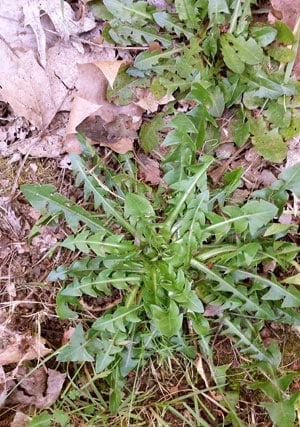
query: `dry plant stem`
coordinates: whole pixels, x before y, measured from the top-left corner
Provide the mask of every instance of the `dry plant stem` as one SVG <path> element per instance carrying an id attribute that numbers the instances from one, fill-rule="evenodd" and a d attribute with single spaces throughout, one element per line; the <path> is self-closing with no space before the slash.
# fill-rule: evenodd
<path id="1" fill-rule="evenodd" d="M 8 48 L 12 53 L 12 54 L 18 58 L 20 57 L 15 53 L 15 51 L 6 40 L 0 33 L 0 40 L 2 40 Z"/>
<path id="2" fill-rule="evenodd" d="M 15 176 L 14 182 L 11 189 L 11 193 L 9 197 L 10 202 L 13 198 L 15 194 L 18 187 L 18 181 L 24 166 L 30 154 L 31 149 L 32 149 L 35 144 L 35 143 L 36 142 L 32 143 L 28 149 L 28 150 L 21 162 L 16 173 L 16 178 Z"/>

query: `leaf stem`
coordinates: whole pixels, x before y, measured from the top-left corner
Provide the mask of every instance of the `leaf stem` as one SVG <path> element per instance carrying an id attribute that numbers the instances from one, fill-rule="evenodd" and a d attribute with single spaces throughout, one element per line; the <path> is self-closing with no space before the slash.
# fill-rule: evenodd
<path id="1" fill-rule="evenodd" d="M 230 27 L 229 28 L 228 33 L 232 34 L 234 32 L 236 25 L 238 17 L 239 10 L 241 6 L 241 0 L 238 0 L 235 7 L 231 21 Z"/>
<path id="2" fill-rule="evenodd" d="M 202 175 L 205 174 L 208 167 L 213 161 L 213 159 L 209 160 L 211 161 L 205 163 L 199 172 L 195 175 L 194 176 L 188 189 L 183 193 L 182 197 L 179 202 L 171 213 L 167 219 L 165 223 L 167 230 L 171 230 L 172 226 L 185 203 L 188 198 L 194 189 Z"/>

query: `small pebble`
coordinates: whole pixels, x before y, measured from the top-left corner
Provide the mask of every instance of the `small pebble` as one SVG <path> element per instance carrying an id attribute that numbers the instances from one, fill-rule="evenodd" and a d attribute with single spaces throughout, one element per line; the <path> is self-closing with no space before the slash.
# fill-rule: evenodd
<path id="1" fill-rule="evenodd" d="M 228 159 L 233 155 L 236 150 L 234 143 L 228 142 L 226 143 L 224 143 L 217 148 L 216 150 L 216 154 L 219 159 L 224 160 Z"/>

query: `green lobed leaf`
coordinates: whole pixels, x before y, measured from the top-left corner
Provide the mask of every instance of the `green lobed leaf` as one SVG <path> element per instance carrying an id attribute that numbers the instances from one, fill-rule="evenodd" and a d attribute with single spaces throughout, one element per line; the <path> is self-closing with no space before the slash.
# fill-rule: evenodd
<path id="1" fill-rule="evenodd" d="M 107 9 L 111 14 L 119 19 L 123 22 L 128 22 L 132 24 L 138 22 L 144 24 L 149 20 L 151 20 L 151 14 L 147 10 L 147 6 L 148 8 L 147 2 L 143 1 L 123 0 L 102 0 Z"/>
<path id="2" fill-rule="evenodd" d="M 118 21 L 114 26 L 112 22 L 109 30 L 109 34 L 114 42 L 124 46 L 128 46 L 130 40 L 130 44 L 137 44 L 144 45 L 145 43 L 150 44 L 154 42 L 160 43 L 163 47 L 168 48 L 171 44 L 171 37 L 168 35 L 162 35 L 158 33 L 156 29 L 150 25 L 139 27 L 128 24 L 124 24 L 120 25 Z"/>
<path id="3" fill-rule="evenodd" d="M 71 304 L 76 307 L 76 305 L 79 306 L 78 303 L 77 299 L 73 297 L 66 297 L 59 294 L 58 294 L 56 298 L 56 302 L 57 306 L 56 311 L 60 319 L 74 319 L 78 318 L 78 312 L 74 311 L 69 308 L 69 304 Z"/>
<path id="4" fill-rule="evenodd" d="M 226 333 L 231 334 L 239 339 L 235 344 L 235 346 L 242 346 L 243 348 L 242 352 L 250 354 L 256 359 L 258 360 L 267 362 L 273 365 L 275 364 L 272 355 L 268 354 L 264 349 L 257 337 L 257 330 L 256 333 L 256 337 L 253 336 L 253 333 L 250 328 L 245 327 L 243 328 L 241 327 L 239 319 L 232 321 L 226 316 L 224 320 L 224 323 L 226 327 Z"/>
<path id="5" fill-rule="evenodd" d="M 279 62 L 283 63 L 287 63 L 293 61 L 295 58 L 295 53 L 290 49 L 286 47 L 278 46 L 272 46 L 268 48 L 268 52 L 269 56 Z"/>
<path id="6" fill-rule="evenodd" d="M 269 45 L 275 40 L 277 35 L 277 31 L 273 26 L 260 23 L 254 25 L 250 28 L 250 32 L 254 39 L 258 42 L 261 47 L 265 47 Z"/>
<path id="7" fill-rule="evenodd" d="M 287 189 L 293 191 L 298 198 L 300 198 L 300 163 L 296 163 L 288 168 L 284 169 L 284 171 L 279 174 L 278 178 L 281 185 L 281 188 Z"/>
<path id="8" fill-rule="evenodd" d="M 227 67 L 234 72 L 238 74 L 242 74 L 244 72 L 245 68 L 244 62 L 241 59 L 235 50 L 225 39 L 221 39 L 221 48 L 224 61 Z"/>
<path id="9" fill-rule="evenodd" d="M 248 215 L 249 221 L 249 230 L 252 235 L 256 234 L 257 231 L 263 226 L 268 224 L 276 215 L 278 210 L 276 206 L 264 200 L 258 201 L 249 201 L 241 208 L 244 213 Z"/>
<path id="10" fill-rule="evenodd" d="M 115 361 L 116 357 L 116 355 L 120 353 L 122 350 L 122 346 L 118 346 L 114 345 L 114 341 L 113 340 L 105 341 L 107 340 L 102 340 L 98 348 L 97 347 L 96 360 L 96 364 L 95 368 L 97 373 L 100 373 L 104 371 L 111 363 Z"/>
<path id="11" fill-rule="evenodd" d="M 300 291 L 293 286 L 292 285 L 287 288 L 283 286 L 277 281 L 275 277 L 270 280 L 256 274 L 240 270 L 236 270 L 233 276 L 243 279 L 247 278 L 251 279 L 265 287 L 269 288 L 268 292 L 262 296 L 262 300 L 276 301 L 283 300 L 282 307 L 300 307 Z"/>
<path id="12" fill-rule="evenodd" d="M 266 408 L 268 412 L 273 423 L 278 426 L 293 427 L 295 426 L 295 417 L 296 417 L 294 405 L 291 399 L 287 399 L 277 402 L 262 402 L 262 406 Z"/>
<path id="13" fill-rule="evenodd" d="M 91 362 L 95 359 L 90 355 L 86 349 L 87 342 L 84 333 L 82 325 L 78 324 L 75 329 L 67 346 L 62 348 L 58 353 L 57 360 L 61 362 L 71 362 L 69 361 L 78 362 Z"/>
<path id="14" fill-rule="evenodd" d="M 200 159 L 202 160 L 202 165 L 198 169 L 195 175 L 184 181 L 178 183 L 180 190 L 181 188 L 181 193 L 178 200 L 176 205 L 170 213 L 167 218 L 165 222 L 166 228 L 170 229 L 180 213 L 184 206 L 188 197 L 192 194 L 199 182 L 206 178 L 206 173 L 207 169 L 213 161 L 213 158 L 210 156 L 204 156 Z"/>
<path id="15" fill-rule="evenodd" d="M 114 15 L 109 12 L 105 6 L 105 5 L 100 3 L 96 0 L 93 0 L 89 2 L 93 15 L 99 19 L 108 21 L 114 18 Z"/>
<path id="16" fill-rule="evenodd" d="M 147 221 L 155 217 L 155 213 L 153 208 L 150 202 L 146 197 L 132 193 L 127 193 L 125 197 L 125 203 L 124 212 L 126 217 L 134 220 L 143 219 Z"/>
<path id="17" fill-rule="evenodd" d="M 191 259 L 191 266 L 197 270 L 201 271 L 205 274 L 207 279 L 211 280 L 219 284 L 213 291 L 217 292 L 219 296 L 221 292 L 230 293 L 236 304 L 236 307 L 243 307 L 243 311 L 256 313 L 257 318 L 268 319 L 273 312 L 271 308 L 266 307 L 261 304 L 253 298 L 249 298 L 245 288 L 241 287 L 237 287 L 235 282 L 232 277 L 228 276 L 229 277 L 224 278 L 224 274 L 209 268 L 204 264 L 200 262 L 196 259 Z M 223 295 L 224 301 L 227 301 L 227 297 Z"/>
<path id="18" fill-rule="evenodd" d="M 194 29 L 198 29 L 197 9 L 195 5 L 195 0 L 175 0 L 175 7 L 178 14 L 180 20 L 185 22 L 187 26 L 188 27 Z"/>
<path id="19" fill-rule="evenodd" d="M 61 244 L 61 246 L 73 251 L 76 249 L 86 254 L 90 253 L 90 249 L 87 244 L 87 239 L 90 233 L 88 230 L 83 230 L 82 232 L 75 235 L 71 235 L 66 238 Z"/>
<path id="20" fill-rule="evenodd" d="M 112 102 L 118 105 L 127 105 L 131 103 L 136 97 L 136 91 L 140 88 L 144 88 L 149 87 L 150 81 L 148 78 L 135 78 L 126 73 L 126 70 L 121 70 L 118 74 L 114 82 L 113 89 L 108 85 L 107 94 L 107 98 L 109 102 Z"/>
<path id="21" fill-rule="evenodd" d="M 243 63 L 251 65 L 255 65 L 261 63 L 263 56 L 263 50 L 252 37 L 251 37 L 246 40 L 243 36 L 235 37 L 231 34 L 227 34 L 222 36 L 222 42 L 223 49 L 226 44 L 230 46 L 236 53 L 236 54 Z"/>
<path id="22" fill-rule="evenodd" d="M 28 425 L 28 427 L 50 427 L 52 419 L 52 415 L 47 412 L 43 412 L 39 414 L 34 416 L 33 416 Z"/>
<path id="23" fill-rule="evenodd" d="M 146 70 L 150 70 L 162 60 L 169 58 L 175 53 L 181 50 L 179 49 L 174 49 L 172 50 L 166 50 L 162 52 L 156 51 L 149 52 L 151 51 L 149 51 L 143 52 L 137 55 L 134 62 L 134 66 L 139 70 L 145 71 Z M 166 69 L 168 68 L 166 65 Z"/>
<path id="24" fill-rule="evenodd" d="M 208 3 L 208 14 L 210 21 L 211 26 L 214 24 L 223 24 L 224 20 L 222 14 L 227 14 L 229 13 L 229 9 L 226 0 L 209 0 Z"/>
<path id="25" fill-rule="evenodd" d="M 139 306 L 124 307 L 120 306 L 112 313 L 106 314 L 101 317 L 94 322 L 92 326 L 93 329 L 99 331 L 107 331 L 114 334 L 119 331 L 126 332 L 126 326 L 131 323 L 139 323 L 141 320 L 137 314 L 141 307 Z"/>
<path id="26" fill-rule="evenodd" d="M 179 113 L 170 121 L 169 126 L 172 128 L 177 129 L 183 132 L 190 133 L 197 133 L 198 131 L 194 123 L 190 117 L 182 113 Z"/>
<path id="27" fill-rule="evenodd" d="M 300 286 L 300 273 L 297 273 L 296 275 L 289 277 L 283 280 L 283 283 L 291 284 L 295 285 Z"/>
<path id="28" fill-rule="evenodd" d="M 160 140 L 159 133 L 165 126 L 163 119 L 162 114 L 157 114 L 151 121 L 142 125 L 139 136 L 140 138 L 140 144 L 145 152 L 150 152 L 158 146 Z"/>
<path id="29" fill-rule="evenodd" d="M 85 196 L 87 199 L 92 192 L 94 199 L 95 210 L 100 206 L 102 206 L 106 213 L 114 218 L 123 227 L 133 235 L 134 235 L 135 231 L 131 225 L 127 222 L 121 212 L 116 207 L 115 202 L 108 197 L 110 193 L 108 188 L 104 185 L 91 174 L 87 171 L 87 167 L 83 159 L 78 155 L 74 153 L 70 153 L 70 159 L 72 164 L 73 170 L 77 173 L 76 180 L 76 185 L 79 185 L 84 182 Z"/>
<path id="30" fill-rule="evenodd" d="M 104 229 L 102 222 L 94 217 L 90 212 L 79 206 L 77 206 L 71 201 L 57 192 L 55 187 L 51 185 L 45 185 L 25 184 L 21 186 L 21 191 L 34 208 L 43 213 L 48 209 L 50 213 L 55 215 L 61 213 L 65 215 L 66 220 L 73 231 L 76 231 L 81 221 L 93 230 L 97 230 Z"/>
<path id="31" fill-rule="evenodd" d="M 288 224 L 272 223 L 267 229 L 264 234 L 265 237 L 277 234 L 285 233 L 291 228 L 290 224 Z"/>
<path id="32" fill-rule="evenodd" d="M 225 219 L 221 217 L 221 220 L 206 227 L 206 232 L 211 231 L 216 232 L 216 230 L 224 228 L 230 224 L 234 224 L 235 228 L 238 232 L 242 232 L 249 227 L 250 234 L 254 236 L 263 226 L 268 224 L 276 215 L 279 209 L 274 205 L 264 200 L 255 201 L 250 201 L 245 204 L 240 208 L 235 206 L 227 206 L 222 208 L 223 212 L 229 215 L 230 219 Z M 211 214 L 210 212 L 209 218 L 211 218 Z"/>
<path id="33" fill-rule="evenodd" d="M 267 75 L 261 70 L 254 74 L 253 73 L 249 74 L 247 78 L 243 76 L 243 78 L 248 79 L 252 84 L 258 88 L 255 90 L 253 95 L 260 98 L 276 99 L 283 95 L 290 96 L 295 94 L 295 88 L 293 84 L 285 84 L 277 78 L 275 74 L 271 75 Z M 279 82 L 275 81 L 279 80 Z"/>
<path id="34" fill-rule="evenodd" d="M 285 128 L 289 126 L 291 121 L 291 111 L 289 110 L 282 104 L 277 101 L 269 101 L 267 105 L 266 109 L 263 113 L 263 114 L 269 122 L 274 126 L 271 127 L 280 128 Z"/>
<path id="35" fill-rule="evenodd" d="M 290 28 L 287 24 L 281 21 L 277 20 L 276 20 L 274 24 L 274 28 L 276 29 L 277 33 L 276 40 L 281 43 L 288 45 L 295 43 L 296 40 L 292 30 Z"/>
<path id="36" fill-rule="evenodd" d="M 170 306 L 166 309 L 164 309 L 159 306 L 155 305 L 151 305 L 151 309 L 153 317 L 153 322 L 154 324 L 161 334 L 167 336 L 165 337 L 170 337 L 178 334 L 181 328 L 183 319 L 183 314 L 179 314 L 179 309 L 177 305 L 174 301 L 170 301 Z"/>
<path id="37" fill-rule="evenodd" d="M 245 144 L 249 137 L 250 133 L 250 129 L 249 122 L 245 120 L 245 119 L 242 114 L 238 114 L 231 122 L 231 129 L 233 140 L 238 147 L 240 147 Z"/>
<path id="38" fill-rule="evenodd" d="M 166 30 L 170 32 L 175 32 L 176 36 L 184 35 L 189 38 L 193 36 L 193 32 L 192 32 L 176 21 L 174 17 L 173 17 L 165 11 L 160 11 L 162 12 L 157 12 L 153 13 L 153 17 L 155 21 L 161 28 L 165 28 Z"/>
<path id="39" fill-rule="evenodd" d="M 256 135 L 252 138 L 252 142 L 254 145 L 257 152 L 263 157 L 267 160 L 269 160 L 275 163 L 281 163 L 286 157 L 288 150 L 287 144 L 284 141 L 277 128 L 271 130 L 267 133 L 260 135 Z"/>
<path id="40" fill-rule="evenodd" d="M 219 86 L 217 86 L 213 88 L 210 88 L 212 103 L 207 109 L 209 113 L 210 114 L 214 117 L 216 118 L 220 118 L 224 112 L 225 104 L 224 96 Z"/>

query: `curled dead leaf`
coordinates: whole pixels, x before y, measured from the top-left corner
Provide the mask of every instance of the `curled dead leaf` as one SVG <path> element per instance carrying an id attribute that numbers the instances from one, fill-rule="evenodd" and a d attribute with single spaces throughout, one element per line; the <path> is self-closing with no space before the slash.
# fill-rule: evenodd
<path id="1" fill-rule="evenodd" d="M 6 401 L 6 405 L 14 405 L 21 404 L 26 406 L 29 405 L 33 405 L 37 408 L 42 409 L 52 405 L 58 398 L 63 386 L 66 376 L 66 375 L 52 369 L 45 369 L 45 367 L 29 372 L 27 368 L 21 366 L 15 375 L 16 380 L 10 382 L 10 388 L 18 387 L 9 395 Z M 17 382 L 19 382 L 19 387 L 17 386 Z"/>

